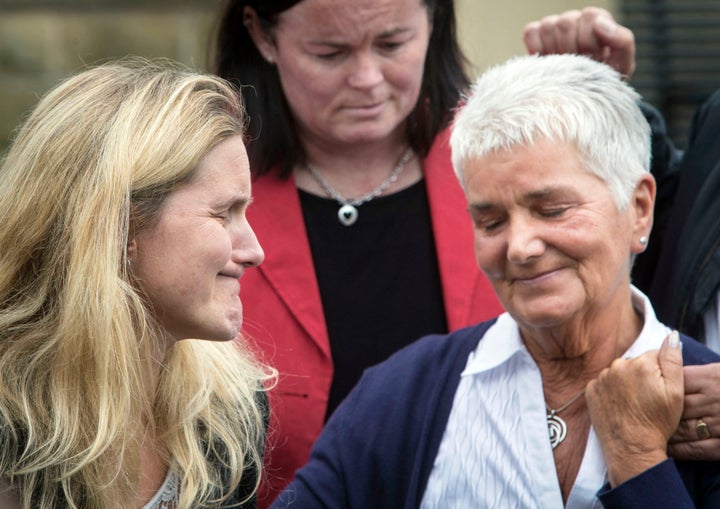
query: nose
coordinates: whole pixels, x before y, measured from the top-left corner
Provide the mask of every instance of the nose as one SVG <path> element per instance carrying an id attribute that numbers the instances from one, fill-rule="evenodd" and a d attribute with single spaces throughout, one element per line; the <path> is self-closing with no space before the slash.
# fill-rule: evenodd
<path id="1" fill-rule="evenodd" d="M 517 219 L 510 222 L 509 226 L 506 231 L 507 237 L 507 259 L 514 264 L 525 264 L 542 255 L 545 249 L 545 244 L 539 234 L 539 230 L 533 220 L 521 220 Z"/>
<path id="2" fill-rule="evenodd" d="M 258 241 L 254 231 L 247 220 L 243 220 L 237 228 L 232 240 L 232 261 L 247 268 L 251 267 L 255 267 L 261 264 L 265 257 L 263 249 Z"/>
<path id="3" fill-rule="evenodd" d="M 369 51 L 365 51 L 356 54 L 351 63 L 352 67 L 348 79 L 348 84 L 352 87 L 362 89 L 369 89 L 381 83 L 383 79 L 383 74 L 381 68 L 381 64 L 378 56 Z"/>

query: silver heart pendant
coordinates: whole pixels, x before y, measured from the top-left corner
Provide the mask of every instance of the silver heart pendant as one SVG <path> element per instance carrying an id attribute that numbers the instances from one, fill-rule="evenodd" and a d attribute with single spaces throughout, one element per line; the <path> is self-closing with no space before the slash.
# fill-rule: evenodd
<path id="1" fill-rule="evenodd" d="M 341 224 L 345 226 L 349 226 L 353 225 L 356 221 L 358 217 L 358 213 L 357 208 L 350 204 L 344 204 L 338 211 L 338 218 Z"/>

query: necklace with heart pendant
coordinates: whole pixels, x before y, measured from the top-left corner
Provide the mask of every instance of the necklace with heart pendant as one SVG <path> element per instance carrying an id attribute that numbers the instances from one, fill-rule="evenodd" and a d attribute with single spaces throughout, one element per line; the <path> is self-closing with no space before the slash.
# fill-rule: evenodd
<path id="1" fill-rule="evenodd" d="M 310 163 L 306 161 L 305 165 L 313 177 L 326 193 L 340 204 L 337 214 L 338 219 L 341 224 L 346 227 L 351 226 L 356 223 L 359 214 L 357 207 L 364 203 L 368 202 L 377 197 L 395 182 L 407 163 L 411 158 L 413 154 L 412 149 L 408 148 L 402 156 L 387 178 L 367 194 L 355 199 L 349 200 L 340 195 L 324 178 L 320 172 Z"/>

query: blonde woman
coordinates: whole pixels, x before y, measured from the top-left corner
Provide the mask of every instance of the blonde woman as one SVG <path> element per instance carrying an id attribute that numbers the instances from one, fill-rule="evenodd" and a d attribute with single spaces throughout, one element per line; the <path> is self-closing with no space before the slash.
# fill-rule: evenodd
<path id="1" fill-rule="evenodd" d="M 125 62 L 97 67 L 69 79 L 47 94 L 20 128 L 0 167 L 0 469 L 5 496 L 17 507 L 128 508 L 252 507 L 261 471 L 266 416 L 264 387 L 274 374 L 255 362 L 237 338 L 243 320 L 238 281 L 246 269 L 260 264 L 264 255 L 244 214 L 251 198 L 249 167 L 243 142 L 244 112 L 236 92 L 222 80 L 155 63 Z"/>

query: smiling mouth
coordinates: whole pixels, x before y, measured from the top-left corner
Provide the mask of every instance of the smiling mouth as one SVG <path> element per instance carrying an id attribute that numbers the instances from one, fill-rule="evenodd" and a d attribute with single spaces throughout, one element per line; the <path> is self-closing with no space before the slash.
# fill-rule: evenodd
<path id="1" fill-rule="evenodd" d="M 243 275 L 241 274 L 235 274 L 219 273 L 218 275 L 221 277 L 229 278 L 237 280 Z"/>
<path id="2" fill-rule="evenodd" d="M 536 284 L 541 283 L 550 278 L 556 275 L 561 269 L 553 269 L 551 270 L 542 272 L 534 274 L 524 275 L 517 276 L 510 278 L 513 283 L 524 284 Z"/>

